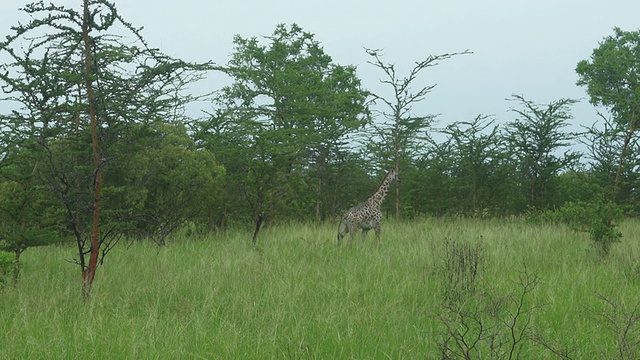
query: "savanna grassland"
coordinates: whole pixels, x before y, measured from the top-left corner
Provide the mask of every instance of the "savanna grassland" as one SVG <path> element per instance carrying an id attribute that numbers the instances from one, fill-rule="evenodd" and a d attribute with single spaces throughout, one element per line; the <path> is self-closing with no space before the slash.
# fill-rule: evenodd
<path id="1" fill-rule="evenodd" d="M 72 264 L 73 246 L 53 246 L 29 249 L 23 256 L 24 265 L 18 287 L 6 286 L 0 293 L 0 359 L 67 359 L 84 358 L 117 359 L 197 359 L 264 358 L 375 359 L 500 358 L 544 359 L 563 358 L 583 359 L 632 357 L 638 354 L 640 304 L 640 220 L 626 220 L 621 226 L 622 242 L 613 246 L 607 259 L 600 258 L 591 246 L 588 236 L 560 225 L 538 224 L 517 220 L 426 219 L 383 224 L 383 246 L 377 249 L 371 233 L 367 242 L 337 248 L 335 240 L 337 224 L 315 225 L 297 224 L 266 227 L 259 235 L 257 247 L 252 246 L 250 229 L 200 237 L 181 234 L 160 249 L 150 242 L 121 243 L 109 253 L 98 273 L 90 301 L 81 300 L 79 270 Z"/>

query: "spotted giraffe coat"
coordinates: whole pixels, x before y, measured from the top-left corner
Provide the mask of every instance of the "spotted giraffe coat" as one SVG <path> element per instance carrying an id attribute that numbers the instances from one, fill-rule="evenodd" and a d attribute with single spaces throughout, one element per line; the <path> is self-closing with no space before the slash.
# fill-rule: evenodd
<path id="1" fill-rule="evenodd" d="M 378 246 L 380 243 L 380 231 L 381 211 L 380 207 L 389 189 L 390 183 L 397 178 L 397 172 L 393 170 L 386 174 L 376 192 L 363 203 L 355 206 L 346 211 L 341 220 L 337 237 L 339 246 L 343 237 L 350 232 L 350 237 L 349 244 L 351 245 L 357 231 L 362 228 L 362 241 L 365 240 L 367 232 L 372 229 L 375 231 Z"/>

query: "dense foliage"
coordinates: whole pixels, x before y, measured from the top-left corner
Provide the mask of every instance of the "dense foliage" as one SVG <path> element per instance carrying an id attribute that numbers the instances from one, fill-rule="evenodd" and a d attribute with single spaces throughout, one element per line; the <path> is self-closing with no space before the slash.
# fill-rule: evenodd
<path id="1" fill-rule="evenodd" d="M 1 83 L 8 106 L 1 115 L 0 193 L 0 209 L 3 213 L 0 232 L 3 248 L 13 251 L 75 236 L 81 245 L 91 228 L 92 190 L 97 170 L 103 172 L 102 246 L 108 251 L 107 237 L 117 239 L 124 234 L 153 238 L 160 245 L 175 230 L 187 225 L 201 232 L 249 223 L 263 213 L 267 222 L 332 219 L 374 191 L 382 174 L 391 167 L 399 168 L 402 191 L 392 191 L 385 206 L 400 217 L 424 215 L 501 216 L 560 209 L 567 204 L 588 203 L 606 196 L 630 214 L 638 213 L 637 143 L 634 137 L 638 113 L 638 33 L 618 30 L 595 51 L 591 60 L 579 63 L 580 85 L 586 85 L 594 103 L 608 107 L 615 118 L 578 134 L 565 130 L 571 124 L 573 99 L 560 99 L 544 105 L 514 94 L 510 118 L 498 119 L 482 115 L 436 128 L 432 126 L 433 115 L 417 113 L 413 105 L 426 97 L 433 86 L 411 88 L 420 74 L 457 53 L 430 57 L 405 77 L 397 74 L 394 65 L 383 62 L 378 51 L 367 50 L 374 60 L 368 65 L 383 71 L 383 83 L 394 86 L 396 97 L 387 99 L 363 88 L 354 65 L 337 65 L 313 36 L 296 25 L 278 25 L 272 35 L 263 38 L 235 36 L 235 48 L 227 65 L 199 66 L 167 57 L 145 44 L 138 30 L 120 18 L 110 1 L 92 1 L 95 34 L 91 50 L 100 146 L 98 164 L 86 144 L 91 142 L 80 34 L 81 17 L 71 9 L 38 3 L 24 7 L 29 14 L 44 14 L 41 20 L 12 28 L 13 33 L 0 46 L 10 60 L 0 64 Z M 213 100 L 204 118 L 194 118 L 183 109 L 196 96 L 182 92 L 185 85 L 203 78 L 206 71 L 220 71 L 232 79 L 229 85 L 208 84 Z M 46 22 L 58 32 L 31 42 L 27 50 L 16 45 L 16 39 Z M 134 42 L 108 30 L 118 20 L 133 34 Z M 389 108 L 378 113 L 370 108 L 373 99 Z M 580 141 L 588 146 L 583 155 L 571 149 Z"/>

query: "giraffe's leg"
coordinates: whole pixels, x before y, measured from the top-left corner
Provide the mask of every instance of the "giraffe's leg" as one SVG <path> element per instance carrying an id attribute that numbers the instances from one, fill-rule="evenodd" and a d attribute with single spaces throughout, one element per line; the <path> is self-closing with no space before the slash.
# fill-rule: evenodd
<path id="1" fill-rule="evenodd" d="M 380 247 L 381 245 L 381 235 L 380 237 L 381 232 L 380 225 L 379 225 L 374 228 L 374 229 L 377 241 L 377 246 Z"/>
<path id="2" fill-rule="evenodd" d="M 367 229 L 363 228 L 362 231 L 362 240 L 361 238 L 362 243 L 365 243 L 367 232 L 368 234 L 369 229 Z"/>
<path id="3" fill-rule="evenodd" d="M 353 246 L 352 245 L 356 234 L 357 228 L 355 229 L 350 228 L 348 232 L 350 233 L 349 243 L 349 247 Z"/>
<path id="4" fill-rule="evenodd" d="M 349 232 L 349 229 L 345 221 L 343 219 L 340 224 L 339 229 L 337 236 L 337 245 L 340 246 L 343 238 L 345 235 L 345 234 Z"/>

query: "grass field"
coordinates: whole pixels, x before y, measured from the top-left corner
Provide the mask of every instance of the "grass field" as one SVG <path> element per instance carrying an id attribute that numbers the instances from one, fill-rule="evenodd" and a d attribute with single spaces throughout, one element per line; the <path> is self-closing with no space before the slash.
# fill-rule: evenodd
<path id="1" fill-rule="evenodd" d="M 377 249 L 372 232 L 366 243 L 356 242 L 352 248 L 335 246 L 337 224 L 315 225 L 296 224 L 267 227 L 260 233 L 257 248 L 252 246 L 250 229 L 201 238 L 178 236 L 161 249 L 149 242 L 122 243 L 108 254 L 104 266 L 99 267 L 90 302 L 81 301 L 79 268 L 68 261 L 75 255 L 72 245 L 29 249 L 23 254 L 24 268 L 17 287 L 6 286 L 0 293 L 0 359 L 271 359 L 441 359 L 448 329 L 465 341 L 477 340 L 476 348 L 467 349 L 472 358 L 577 359 L 637 357 L 640 338 L 640 221 L 628 220 L 621 225 L 622 243 L 614 245 L 608 259 L 600 259 L 591 248 L 588 236 L 557 225 L 532 224 L 517 220 L 424 219 L 399 223 L 384 222 L 382 247 Z M 460 346 L 450 337 L 448 357 L 463 357 Z M 450 250 L 452 242 L 469 251 L 470 259 Z M 469 261 L 477 266 L 477 275 L 468 277 Z M 459 297 L 450 299 L 454 287 Z M 462 270 L 462 276 L 451 275 Z"/>

